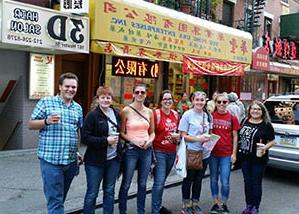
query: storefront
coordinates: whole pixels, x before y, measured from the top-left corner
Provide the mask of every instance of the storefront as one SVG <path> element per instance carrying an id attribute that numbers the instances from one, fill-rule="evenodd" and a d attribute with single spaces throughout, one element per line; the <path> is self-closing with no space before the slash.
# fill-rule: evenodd
<path id="1" fill-rule="evenodd" d="M 241 69 L 243 73 L 233 72 L 232 76 L 244 74 L 244 69 L 251 63 L 252 38 L 250 34 L 239 30 L 204 20 L 163 7 L 140 0 L 118 0 L 96 1 L 90 1 L 91 33 L 91 52 L 99 54 L 102 61 L 97 65 L 100 72 L 99 77 L 103 83 L 110 84 L 114 86 L 118 85 L 120 90 L 116 90 L 118 102 L 125 104 L 131 101 L 132 93 L 131 87 L 135 81 L 144 81 L 149 87 L 150 98 L 149 102 L 157 102 L 158 95 L 162 89 L 170 88 L 178 100 L 180 95 L 184 91 L 189 93 L 195 90 L 204 90 L 209 91 L 210 87 L 210 82 L 214 81 L 215 89 L 221 89 L 222 82 L 219 82 L 219 78 L 213 78 L 212 75 L 222 75 L 224 80 L 227 75 L 219 73 L 219 70 L 227 70 L 230 66 L 225 63 L 237 63 L 241 65 Z M 130 71 L 125 72 L 122 77 L 117 76 L 109 71 L 116 66 L 113 62 L 114 56 L 131 57 L 140 59 L 147 59 L 159 63 L 159 75 L 154 78 L 141 78 L 136 76 L 132 77 Z M 208 69 L 216 71 L 212 74 L 199 74 L 192 71 L 187 71 L 183 72 L 184 57 L 188 56 L 206 59 L 213 59 L 220 61 L 216 66 L 220 66 L 220 69 L 215 68 L 214 64 Z M 226 85 L 230 86 L 232 82 L 227 82 Z M 236 87 L 240 86 L 238 83 Z"/>
<path id="2" fill-rule="evenodd" d="M 58 90 L 57 81 L 59 74 L 56 70 L 61 70 L 59 63 L 55 63 L 55 59 L 58 54 L 89 53 L 89 19 L 85 17 L 63 13 L 58 11 L 19 2 L 6 0 L 2 0 L 0 5 L 1 23 L 0 62 L 1 66 L 0 73 L 0 150 L 7 149 L 35 148 L 38 141 L 38 132 L 29 131 L 27 127 L 27 122 L 36 103 L 41 97 L 56 94 Z"/>

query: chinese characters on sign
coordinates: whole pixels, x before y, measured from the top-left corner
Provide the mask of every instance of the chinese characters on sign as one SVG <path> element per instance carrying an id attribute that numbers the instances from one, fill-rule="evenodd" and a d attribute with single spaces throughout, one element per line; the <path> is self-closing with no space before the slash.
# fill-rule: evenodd
<path id="1" fill-rule="evenodd" d="M 299 54 L 297 50 L 296 43 L 287 39 L 282 39 L 278 37 L 274 38 L 272 43 L 268 33 L 267 31 L 263 38 L 264 42 L 264 48 L 266 49 L 267 53 L 271 55 L 273 57 L 277 57 L 288 60 L 293 60 L 297 59 Z"/>
<path id="2" fill-rule="evenodd" d="M 269 55 L 266 48 L 262 47 L 258 47 L 260 48 L 256 48 L 253 52 L 252 61 L 251 67 L 254 69 L 264 71 L 269 71 L 270 69 L 269 59 Z"/>
<path id="3" fill-rule="evenodd" d="M 60 0 L 60 11 L 72 13 L 83 14 L 87 14 L 89 9 L 89 0 Z"/>
<path id="4" fill-rule="evenodd" d="M 133 4 L 129 5 L 125 2 L 113 0 L 107 1 L 96 1 L 95 14 L 95 23 L 91 38 L 93 40 L 108 41 L 122 44 L 140 46 L 146 48 L 141 50 L 140 55 L 147 55 L 147 48 L 158 50 L 162 50 L 171 52 L 219 59 L 251 64 L 251 42 L 252 38 L 250 34 L 234 29 L 227 29 L 220 25 L 213 23 L 206 23 L 207 21 L 193 17 L 197 20 L 187 20 L 177 14 L 174 18 L 166 16 L 163 12 L 148 8 L 142 5 Z M 126 49 L 126 53 L 129 54 L 131 50 Z M 175 54 L 171 57 L 176 57 Z"/>
<path id="5" fill-rule="evenodd" d="M 119 76 L 131 77 L 152 78 L 158 78 L 159 74 L 159 63 L 157 62 L 153 62 L 148 60 L 135 58 L 127 58 L 113 57 L 112 62 L 112 75 Z"/>

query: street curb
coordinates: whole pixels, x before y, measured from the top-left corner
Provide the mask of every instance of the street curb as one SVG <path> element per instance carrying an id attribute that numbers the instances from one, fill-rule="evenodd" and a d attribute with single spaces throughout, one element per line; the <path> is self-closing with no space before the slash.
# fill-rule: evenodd
<path id="1" fill-rule="evenodd" d="M 19 156 L 25 156 L 34 154 L 38 151 L 37 150 L 36 148 L 32 149 L 28 149 L 14 150 L 10 150 L 0 151 L 0 158 L 10 157 Z"/>

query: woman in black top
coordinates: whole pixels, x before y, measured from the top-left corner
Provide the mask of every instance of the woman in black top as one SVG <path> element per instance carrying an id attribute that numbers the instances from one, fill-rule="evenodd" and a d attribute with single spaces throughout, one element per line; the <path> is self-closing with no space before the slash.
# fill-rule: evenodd
<path id="1" fill-rule="evenodd" d="M 261 102 L 257 101 L 253 101 L 249 106 L 248 113 L 247 117 L 243 123 L 239 133 L 240 141 L 240 146 L 239 150 L 240 154 L 242 170 L 244 179 L 245 187 L 245 191 L 246 207 L 243 211 L 243 214 L 254 214 L 258 213 L 259 206 L 261 201 L 262 191 L 262 180 L 265 168 L 267 164 L 268 158 L 268 151 L 274 143 L 274 139 L 275 137 L 274 132 L 267 109 L 265 107 Z"/>
<path id="2" fill-rule="evenodd" d="M 103 214 L 109 214 L 113 213 L 114 203 L 114 195 L 115 183 L 119 172 L 120 164 L 121 144 L 119 140 L 120 116 L 117 110 L 111 107 L 113 93 L 111 87 L 104 87 L 100 86 L 97 91 L 97 101 L 98 105 L 91 111 L 87 115 L 84 121 L 82 133 L 82 142 L 87 145 L 87 149 L 84 158 L 87 183 L 87 190 L 84 201 L 84 207 L 83 214 L 95 213 L 96 200 L 99 190 L 101 181 L 103 180 L 103 189 L 104 193 L 103 198 Z"/>

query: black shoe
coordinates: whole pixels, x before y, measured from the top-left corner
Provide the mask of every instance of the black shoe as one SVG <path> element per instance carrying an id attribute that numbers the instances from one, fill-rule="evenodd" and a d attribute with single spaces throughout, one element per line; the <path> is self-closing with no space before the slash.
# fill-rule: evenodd
<path id="1" fill-rule="evenodd" d="M 162 206 L 159 211 L 160 214 L 172 214 L 172 212 L 168 209 L 166 207 Z"/>
<path id="2" fill-rule="evenodd" d="M 230 213 L 226 204 L 222 204 L 221 206 L 222 210 L 222 214 L 229 214 Z"/>
<path id="3" fill-rule="evenodd" d="M 216 203 L 212 206 L 210 213 L 213 214 L 217 214 L 222 211 L 221 207 Z"/>

